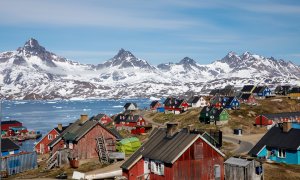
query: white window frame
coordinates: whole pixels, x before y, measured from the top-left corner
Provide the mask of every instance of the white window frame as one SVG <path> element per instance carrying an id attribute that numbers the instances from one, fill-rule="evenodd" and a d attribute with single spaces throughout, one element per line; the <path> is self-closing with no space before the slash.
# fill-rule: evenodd
<path id="1" fill-rule="evenodd" d="M 52 134 L 48 134 L 48 140 L 52 140 L 53 139 L 53 135 Z"/>
<path id="2" fill-rule="evenodd" d="M 284 149 L 280 149 L 279 147 L 278 152 L 278 157 L 281 158 L 286 158 L 286 150 Z"/>

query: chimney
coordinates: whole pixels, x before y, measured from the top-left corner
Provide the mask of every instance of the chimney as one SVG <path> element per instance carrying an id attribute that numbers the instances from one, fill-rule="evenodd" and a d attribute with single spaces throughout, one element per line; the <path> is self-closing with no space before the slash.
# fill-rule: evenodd
<path id="1" fill-rule="evenodd" d="M 195 129 L 194 125 L 191 124 L 187 126 L 187 127 L 189 131 L 190 132 L 194 132 L 195 130 Z"/>
<path id="2" fill-rule="evenodd" d="M 86 114 L 81 114 L 80 119 L 80 123 L 83 124 L 88 120 L 88 115 Z"/>
<path id="3" fill-rule="evenodd" d="M 177 132 L 178 127 L 178 123 L 169 123 L 171 122 L 167 123 L 167 129 L 166 136 L 170 138 Z"/>
<path id="4" fill-rule="evenodd" d="M 60 125 L 59 123 L 57 127 L 59 131 L 62 131 L 63 127 L 62 129 L 62 124 L 60 122 Z"/>
<path id="5" fill-rule="evenodd" d="M 282 128 L 283 132 L 287 132 L 285 133 L 289 132 L 292 127 L 292 123 L 290 122 L 283 122 L 283 124 Z"/>

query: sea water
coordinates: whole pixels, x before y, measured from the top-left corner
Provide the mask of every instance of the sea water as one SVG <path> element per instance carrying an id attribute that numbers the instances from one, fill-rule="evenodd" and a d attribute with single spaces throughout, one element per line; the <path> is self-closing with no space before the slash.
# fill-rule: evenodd
<path id="1" fill-rule="evenodd" d="M 10 101 L 2 101 L 2 108 L 1 106 L 2 114 L 2 120 L 17 120 L 23 123 L 23 127 L 24 125 L 30 131 L 40 131 L 44 135 L 60 123 L 64 125 L 63 126 L 73 122 L 79 118 L 81 114 L 86 114 L 91 117 L 100 113 L 106 114 L 110 116 L 119 113 L 123 111 L 123 106 L 128 102 L 132 102 L 137 104 L 139 109 L 148 108 L 151 102 L 151 99 L 104 99 L 100 99 L 98 100 L 95 99 L 91 100 L 46 100 Z M 22 143 L 21 149 L 24 150 L 29 151 L 33 149 L 33 145 L 37 140 L 30 140 Z"/>

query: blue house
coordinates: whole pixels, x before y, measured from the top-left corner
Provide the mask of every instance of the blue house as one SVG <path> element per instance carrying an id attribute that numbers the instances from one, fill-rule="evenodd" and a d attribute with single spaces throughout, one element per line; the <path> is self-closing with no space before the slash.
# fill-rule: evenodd
<path id="1" fill-rule="evenodd" d="M 238 109 L 240 108 L 240 104 L 239 100 L 235 97 L 224 97 L 222 100 L 222 104 L 223 108 L 230 109 Z"/>
<path id="2" fill-rule="evenodd" d="M 260 158 L 265 158 L 265 159 L 280 163 L 293 164 L 300 164 L 300 129 L 296 126 L 292 126 L 292 122 L 285 122 L 276 126 L 275 126 L 268 131 L 248 153 L 249 155 Z"/>
<path id="3" fill-rule="evenodd" d="M 259 97 L 263 97 L 270 96 L 271 94 L 271 90 L 266 86 L 258 86 L 253 90 L 253 94 Z"/>
<path id="4" fill-rule="evenodd" d="M 7 156 L 17 154 L 20 152 L 20 147 L 11 140 L 8 138 L 5 138 L 1 139 L 1 155 L 3 156 Z"/>

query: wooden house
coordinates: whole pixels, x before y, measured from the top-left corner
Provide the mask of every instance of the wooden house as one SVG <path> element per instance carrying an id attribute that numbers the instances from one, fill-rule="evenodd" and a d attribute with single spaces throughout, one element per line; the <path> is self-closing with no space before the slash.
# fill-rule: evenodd
<path id="1" fill-rule="evenodd" d="M 50 142 L 59 136 L 68 126 L 62 126 L 62 124 L 57 124 L 59 125 L 55 128 L 54 128 L 47 133 L 34 147 L 35 151 L 39 154 L 45 154 L 49 152 L 50 152 L 49 146 L 48 146 Z"/>
<path id="2" fill-rule="evenodd" d="M 20 146 L 13 142 L 11 139 L 7 138 L 1 138 L 1 157 L 5 156 L 14 155 L 20 153 Z"/>
<path id="3" fill-rule="evenodd" d="M 190 107 L 195 108 L 199 107 L 203 107 L 206 106 L 207 103 L 205 99 L 201 96 L 192 96 L 187 102 L 189 106 Z"/>
<path id="4" fill-rule="evenodd" d="M 256 104 L 256 100 L 254 96 L 250 93 L 244 93 L 240 96 L 239 100 L 240 98 L 240 102 L 247 104 Z"/>
<path id="5" fill-rule="evenodd" d="M 209 95 L 212 96 L 220 95 L 221 96 L 234 96 L 236 91 L 235 90 L 234 86 L 228 85 L 223 88 L 219 89 L 217 89 L 217 88 L 210 91 Z"/>
<path id="6" fill-rule="evenodd" d="M 100 122 L 102 124 L 106 125 L 113 122 L 114 121 L 110 118 L 112 117 L 110 117 L 105 114 L 100 113 L 100 114 L 97 115 L 93 117 L 93 120 Z"/>
<path id="7" fill-rule="evenodd" d="M 201 123 L 209 124 L 213 124 L 220 125 L 227 123 L 229 119 L 229 115 L 225 108 L 217 108 L 208 106 L 204 106 L 200 112 L 200 114 L 199 119 Z"/>
<path id="8" fill-rule="evenodd" d="M 215 96 L 214 96 L 210 99 L 209 103 L 209 107 L 210 106 L 217 108 L 221 108 L 222 106 L 223 96 L 217 95 Z"/>
<path id="9" fill-rule="evenodd" d="M 275 88 L 274 93 L 277 95 L 281 95 L 286 96 L 291 88 L 291 86 L 289 85 L 279 85 Z"/>
<path id="10" fill-rule="evenodd" d="M 156 101 L 152 101 L 150 105 L 150 110 L 154 111 L 155 113 L 157 110 L 157 108 L 161 107 L 161 105 L 159 101 L 155 100 Z"/>
<path id="11" fill-rule="evenodd" d="M 225 170 L 225 179 L 232 180 L 239 180 L 237 179 L 246 180 L 260 180 L 264 179 L 264 174 L 262 162 L 260 162 L 254 159 L 246 158 L 248 159 L 244 158 L 231 157 L 224 162 Z"/>
<path id="12" fill-rule="evenodd" d="M 124 111 L 131 111 L 138 110 L 138 107 L 136 103 L 126 103 L 124 106 Z"/>
<path id="13" fill-rule="evenodd" d="M 60 150 L 65 149 L 69 150 L 73 157 L 79 160 L 84 159 L 94 158 L 98 157 L 97 146 L 96 138 L 102 137 L 107 141 L 106 147 L 109 152 L 115 151 L 115 143 L 118 137 L 115 133 L 97 121 L 89 119 L 87 115 L 81 115 L 80 119 L 71 124 L 57 137 L 49 144 L 50 150 L 54 156 L 55 152 Z"/>
<path id="14" fill-rule="evenodd" d="M 140 115 L 126 114 L 118 114 L 115 118 L 114 120 L 115 126 L 118 130 L 124 129 L 129 130 L 134 129 L 139 126 L 140 128 L 141 126 L 143 127 L 147 125 L 147 123 L 145 119 L 141 116 Z"/>
<path id="15" fill-rule="evenodd" d="M 280 163 L 293 164 L 300 164 L 300 149 L 299 151 L 300 143 L 300 131 L 299 127 L 294 129 L 291 122 L 285 122 L 280 125 L 274 126 L 265 134 L 249 152 L 248 154 L 252 156 L 266 159 L 272 161 Z"/>
<path id="16" fill-rule="evenodd" d="M 150 136 L 149 140 L 142 145 L 138 150 L 121 165 L 123 176 L 129 180 L 144 179 L 184 179 L 188 178 L 193 179 L 224 179 L 224 169 L 223 165 L 224 161 L 224 154 L 205 139 L 201 135 L 192 133 L 187 131 L 178 131 L 176 128 L 177 125 L 168 123 L 166 128 L 160 128 Z"/>
<path id="17" fill-rule="evenodd" d="M 288 93 L 288 98 L 293 99 L 300 99 L 300 87 L 293 87 L 293 89 L 292 87 Z"/>
<path id="18" fill-rule="evenodd" d="M 243 86 L 243 88 L 241 90 L 242 93 L 252 93 L 254 91 L 255 87 L 254 85 L 247 85 Z"/>
<path id="19" fill-rule="evenodd" d="M 292 122 L 299 122 L 300 120 L 300 112 L 284 112 L 282 113 L 264 114 L 258 115 L 255 119 L 255 125 L 258 126 L 267 126 L 268 130 L 269 129 L 273 126 L 278 123 L 282 123 L 287 121 Z"/>
<path id="20" fill-rule="evenodd" d="M 253 93 L 253 95 L 257 96 L 262 98 L 263 97 L 271 96 L 271 92 L 270 88 L 269 88 L 266 86 L 259 86 L 255 87 L 255 88 L 252 93 Z"/>
<path id="21" fill-rule="evenodd" d="M 1 121 L 1 130 L 3 131 L 7 131 L 12 127 L 22 127 L 22 123 L 18 121 L 14 120 L 11 120 L 7 121 Z"/>
<path id="22" fill-rule="evenodd" d="M 188 107 L 188 105 L 187 101 L 183 99 L 179 99 L 171 97 L 167 98 L 164 102 L 164 107 L 165 113 L 168 113 L 179 114 L 183 112 L 187 111 Z"/>
<path id="23" fill-rule="evenodd" d="M 224 97 L 222 100 L 222 107 L 228 109 L 238 109 L 240 108 L 240 104 L 239 100 L 235 97 Z"/>

